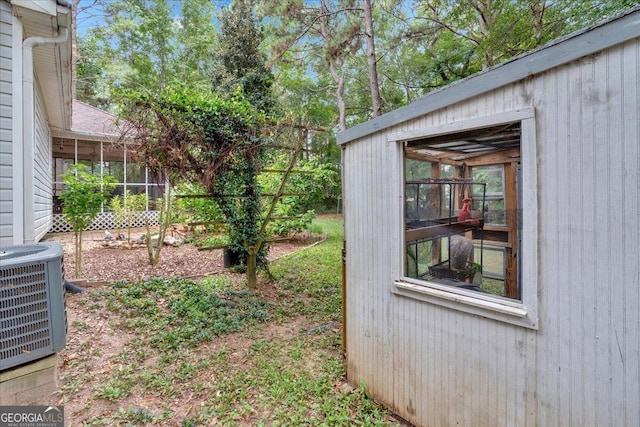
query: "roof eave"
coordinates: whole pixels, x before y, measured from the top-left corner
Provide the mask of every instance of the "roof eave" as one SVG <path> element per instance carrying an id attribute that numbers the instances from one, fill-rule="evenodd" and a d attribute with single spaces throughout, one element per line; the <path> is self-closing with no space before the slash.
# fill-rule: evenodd
<path id="1" fill-rule="evenodd" d="M 39 46 L 34 49 L 34 68 L 38 76 L 38 81 L 42 90 L 50 124 L 52 128 L 65 129 L 71 129 L 71 102 L 72 98 L 71 85 L 71 38 L 69 34 L 66 41 L 58 44 L 47 46 Z M 71 32 L 71 8 L 55 0 L 44 1 L 40 0 L 13 0 L 11 3 L 17 16 L 22 20 L 24 26 L 26 38 L 36 36 L 51 38 L 59 36 L 62 27 Z"/>
<path id="2" fill-rule="evenodd" d="M 104 134 L 95 133 L 91 132 L 86 132 L 67 130 L 52 130 L 51 136 L 54 137 L 69 139 L 74 139 L 90 141 L 101 142 L 109 142 L 113 143 L 125 141 L 133 141 L 129 138 L 124 138 L 118 135 Z"/>

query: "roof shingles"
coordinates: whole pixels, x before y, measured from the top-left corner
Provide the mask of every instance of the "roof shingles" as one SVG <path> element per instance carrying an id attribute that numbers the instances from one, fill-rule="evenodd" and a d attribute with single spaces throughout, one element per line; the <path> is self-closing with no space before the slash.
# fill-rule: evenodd
<path id="1" fill-rule="evenodd" d="M 78 133 L 101 135 L 116 136 L 120 134 L 117 125 L 119 118 L 107 112 L 74 99 L 72 109 L 73 109 L 71 130 Z"/>

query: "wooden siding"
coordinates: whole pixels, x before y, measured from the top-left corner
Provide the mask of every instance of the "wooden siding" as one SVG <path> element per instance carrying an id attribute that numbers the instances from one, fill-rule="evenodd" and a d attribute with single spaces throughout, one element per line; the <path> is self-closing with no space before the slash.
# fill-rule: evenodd
<path id="1" fill-rule="evenodd" d="M 640 213 L 639 190 L 640 150 L 640 40 L 631 43 L 583 59 L 557 73 L 550 73 L 537 80 L 534 93 L 547 95 L 538 99 L 540 146 L 539 158 L 540 230 L 539 248 L 541 256 L 540 289 L 542 296 L 541 317 L 548 319 L 543 331 L 546 339 L 538 339 L 540 376 L 538 393 L 541 398 L 540 424 L 585 425 L 640 425 L 640 409 L 636 403 L 640 392 L 640 373 L 637 362 L 640 358 L 640 266 L 639 225 Z"/>
<path id="2" fill-rule="evenodd" d="M 51 227 L 52 223 L 53 207 L 52 158 L 51 137 L 47 119 L 47 115 L 40 90 L 36 90 L 35 108 L 36 112 L 35 119 L 35 126 L 36 132 L 35 137 L 33 175 L 33 190 L 34 192 L 33 205 L 34 216 L 33 221 L 35 241 L 37 241 L 45 235 Z"/>
<path id="3" fill-rule="evenodd" d="M 388 144 L 379 137 L 366 144 L 361 144 L 345 151 L 344 164 L 359 164 L 358 168 L 345 168 L 345 183 L 350 182 L 358 185 L 344 187 L 345 212 L 349 212 L 348 225 L 345 229 L 347 244 L 347 272 L 350 282 L 359 286 L 348 286 L 346 299 L 348 306 L 347 336 L 349 341 L 349 363 L 348 370 L 351 382 L 358 384 L 363 378 L 371 393 L 381 399 L 394 381 L 392 360 L 394 351 L 392 339 L 393 327 L 393 311 L 391 286 L 400 273 L 398 264 L 401 254 L 399 238 L 402 225 L 398 216 L 391 213 L 400 211 L 396 174 L 401 164 L 401 153 L 396 144 Z"/>
<path id="4" fill-rule="evenodd" d="M 347 352 L 349 381 L 354 384 L 364 383 L 372 394 L 409 421 L 422 426 L 517 426 L 640 425 L 640 369 L 640 173 L 640 38 L 578 60 L 344 145 L 345 236 L 347 243 Z M 523 166 L 538 168 L 538 278 L 539 330 L 532 330 L 391 294 L 392 285 L 402 274 L 402 150 L 398 143 L 387 143 L 387 134 L 421 129 L 534 106 L 536 114 L 537 158 Z"/>
<path id="5" fill-rule="evenodd" d="M 12 201 L 13 197 L 12 190 L 13 184 L 12 151 L 12 131 L 13 127 L 12 102 L 12 17 L 11 6 L 3 0 L 0 4 L 0 131 L 0 241 L 11 245 L 13 232 Z"/>

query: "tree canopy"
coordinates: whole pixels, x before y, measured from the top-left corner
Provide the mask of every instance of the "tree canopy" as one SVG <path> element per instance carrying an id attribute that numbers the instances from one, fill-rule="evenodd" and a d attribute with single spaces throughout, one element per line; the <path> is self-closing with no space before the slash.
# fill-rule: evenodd
<path id="1" fill-rule="evenodd" d="M 138 159 L 154 172 L 168 172 L 172 183 L 182 180 L 200 183 L 215 200 L 232 227 L 232 249 L 263 259 L 264 217 L 261 188 L 266 180 L 259 175 L 267 162 L 277 163 L 283 161 L 266 149 L 277 123 L 287 123 L 293 130 L 290 139 L 304 149 L 299 155 L 309 165 L 335 179 L 341 157 L 335 141 L 336 132 L 407 104 L 435 89 L 505 61 L 563 35 L 634 6 L 635 0 L 412 0 L 282 0 L 236 0 L 215 2 L 210 0 L 133 0 L 122 2 L 91 0 L 103 12 L 102 22 L 77 39 L 77 98 L 126 117 L 139 144 Z M 82 0 L 74 0 L 74 10 L 81 10 Z"/>
<path id="2" fill-rule="evenodd" d="M 172 182 L 182 178 L 195 182 L 200 182 L 209 192 L 213 192 L 217 187 L 216 177 L 224 174 L 235 167 L 236 155 L 241 152 L 252 156 L 258 149 L 258 142 L 265 117 L 258 111 L 240 93 L 227 99 L 223 99 L 211 92 L 197 91 L 179 87 L 170 87 L 157 96 L 144 92 L 128 92 L 124 98 L 123 107 L 129 122 L 128 134 L 132 136 L 137 143 L 136 158 L 156 173 L 168 173 Z"/>
<path id="3" fill-rule="evenodd" d="M 276 106 L 317 128 L 341 129 L 369 119 L 373 114 L 370 68 L 375 65 L 383 112 L 395 109 L 430 91 L 542 45 L 548 41 L 634 6 L 635 0 L 517 0 L 412 0 L 378 0 L 371 2 L 371 29 L 366 28 L 365 14 L 367 2 L 352 0 L 286 1 L 236 0 L 229 3 L 206 0 L 139 0 L 123 2 L 92 0 L 92 6 L 101 5 L 102 21 L 78 39 L 78 95 L 81 100 L 117 112 L 119 106 L 112 95 L 114 90 L 124 87 L 160 91 L 174 80 L 198 88 L 214 87 L 220 94 L 230 94 L 239 86 L 255 107 L 265 110 Z M 368 57 L 366 39 L 375 34 L 375 58 Z M 266 88 L 277 98 L 260 99 Z M 256 25 L 247 25 L 247 18 L 253 19 Z"/>

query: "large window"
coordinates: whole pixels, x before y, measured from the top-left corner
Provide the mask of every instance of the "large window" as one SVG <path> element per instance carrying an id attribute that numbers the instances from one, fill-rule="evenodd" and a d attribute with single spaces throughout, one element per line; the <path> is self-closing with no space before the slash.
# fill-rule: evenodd
<path id="1" fill-rule="evenodd" d="M 532 111 L 524 111 L 475 121 L 445 126 L 419 137 L 413 131 L 407 139 L 398 138 L 404 152 L 404 277 L 396 283 L 396 292 L 443 305 L 531 327 L 537 328 L 537 254 L 535 250 L 537 223 L 535 212 L 529 212 L 523 216 L 523 207 L 535 208 L 535 184 L 529 192 L 522 192 L 524 182 L 535 183 L 535 131 Z"/>

